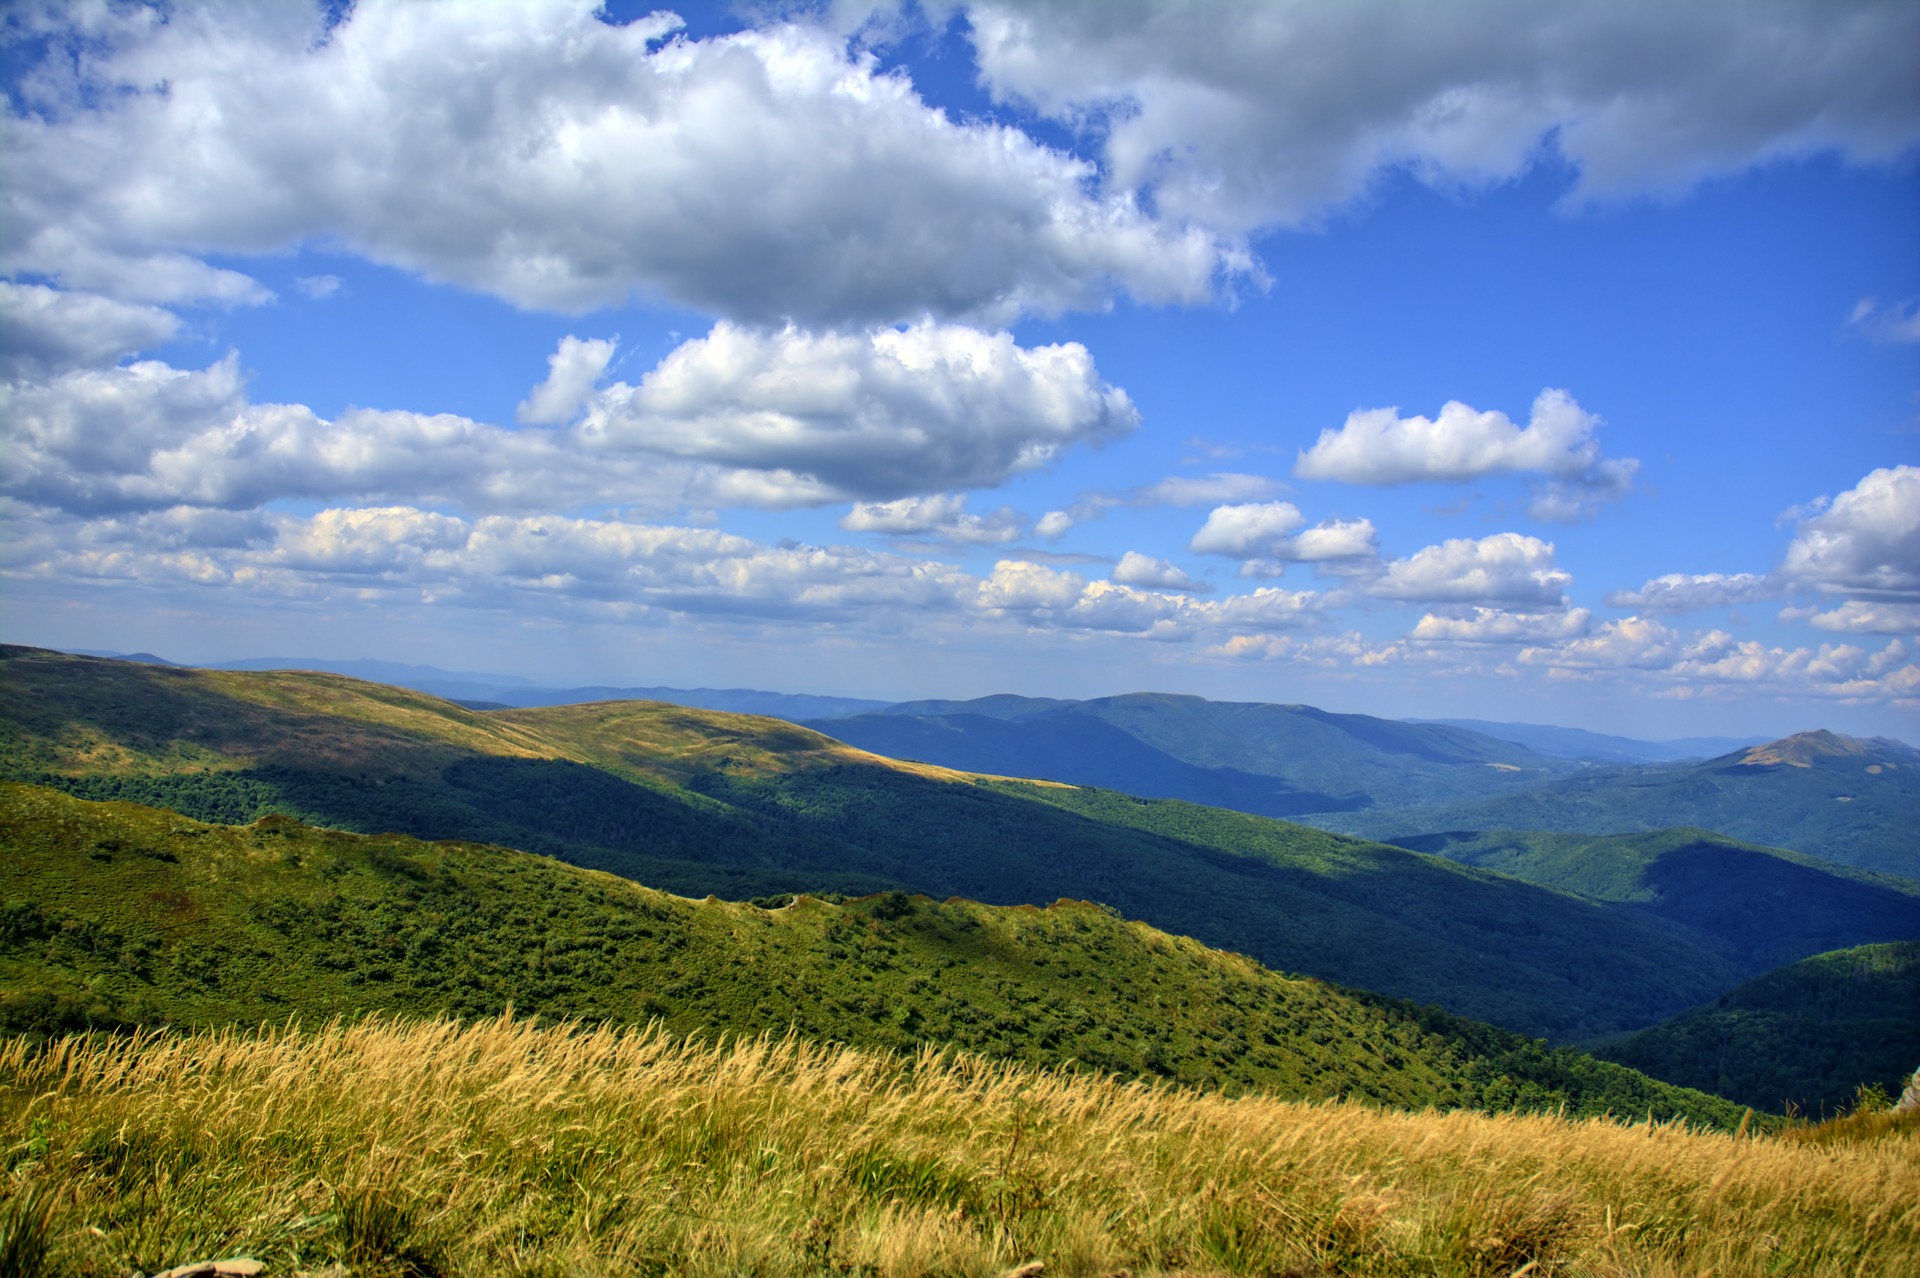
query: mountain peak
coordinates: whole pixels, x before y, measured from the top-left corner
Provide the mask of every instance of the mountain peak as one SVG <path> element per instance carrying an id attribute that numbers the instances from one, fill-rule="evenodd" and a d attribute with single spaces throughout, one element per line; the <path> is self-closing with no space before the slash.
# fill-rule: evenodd
<path id="1" fill-rule="evenodd" d="M 1770 743 L 1749 748 L 1740 754 L 1739 763 L 1748 766 L 1770 766 L 1785 765 L 1805 768 L 1812 767 L 1817 759 L 1868 755 L 1876 752 L 1876 743 L 1820 729 L 1792 735 Z"/>

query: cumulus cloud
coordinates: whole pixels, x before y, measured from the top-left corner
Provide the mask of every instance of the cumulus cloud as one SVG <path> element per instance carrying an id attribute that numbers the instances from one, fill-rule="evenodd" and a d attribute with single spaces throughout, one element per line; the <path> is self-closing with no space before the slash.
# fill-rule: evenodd
<path id="1" fill-rule="evenodd" d="M 1920 45 L 1920 10 L 1871 0 L 1789 0 L 1760 7 L 1729 0 L 1675 6 L 1643 0 L 1581 0 L 1545 5 L 1526 0 L 1488 0 L 1468 6 L 1411 7 L 1388 0 L 1335 4 L 1290 0 L 1225 6 L 1194 0 L 1137 8 L 1089 0 L 981 0 L 966 7 L 983 80 L 998 99 L 1017 100 L 1102 138 L 1112 186 L 1153 190 L 1157 207 L 1173 216 L 1236 227 L 1307 223 L 1363 193 L 1383 170 L 1399 169 L 1448 188 L 1497 182 L 1524 172 L 1549 146 L 1579 171 L 1575 200 L 1683 190 L 1703 178 L 1783 157 L 1835 152 L 1854 162 L 1890 161 L 1920 139 L 1920 91 L 1906 51 Z"/>
<path id="2" fill-rule="evenodd" d="M 1473 604 L 1531 610 L 1563 607 L 1572 575 L 1554 566 L 1554 544 L 1507 531 L 1480 539 L 1451 539 L 1387 564 L 1383 573 L 1367 585 L 1367 593 L 1379 598 L 1413 602 Z"/>
<path id="3" fill-rule="evenodd" d="M 1920 673 L 1903 641 L 1895 638 L 1877 652 L 1847 643 L 1787 648 L 1741 639 L 1721 630 L 1683 634 L 1655 620 L 1635 618 L 1603 624 L 1591 635 L 1555 645 L 1523 649 L 1519 660 L 1577 676 L 1627 672 L 1665 683 L 1676 695 L 1763 693 L 1784 696 L 1815 696 L 1857 702 L 1881 701 L 1904 706 L 1920 705 Z"/>
<path id="4" fill-rule="evenodd" d="M 1016 511 L 1003 507 L 987 516 L 966 513 L 964 495 L 944 494 L 907 498 L 889 502 L 856 504 L 851 511 L 840 519 L 839 526 L 844 530 L 977 545 L 1001 544 L 1019 538 L 1026 522 Z"/>
<path id="5" fill-rule="evenodd" d="M 1305 521 L 1298 507 L 1286 502 L 1228 504 L 1216 507 L 1190 541 L 1189 549 L 1196 553 L 1213 554 L 1242 559 L 1277 557 L 1277 548 L 1285 544 L 1287 537 Z"/>
<path id="6" fill-rule="evenodd" d="M 1585 634 L 1591 618 L 1589 610 L 1580 608 L 1547 612 L 1516 612 L 1476 606 L 1468 616 L 1454 617 L 1425 614 L 1408 637 L 1417 641 L 1445 643 L 1486 644 L 1540 643 L 1577 637 Z"/>
<path id="7" fill-rule="evenodd" d="M 1779 574 L 1794 585 L 1829 594 L 1842 594 L 1865 600 L 1920 603 L 1920 467 L 1903 465 L 1873 470 L 1853 488 L 1836 496 L 1821 512 L 1802 519 L 1780 565 Z"/>
<path id="8" fill-rule="evenodd" d="M 1876 344 L 1920 344 L 1920 306 L 1913 302 L 1883 304 L 1876 298 L 1869 296 L 1860 299 L 1849 314 L 1848 327 Z"/>
<path id="9" fill-rule="evenodd" d="M 904 322 L 926 314 L 1004 322 L 1021 313 L 1104 307 L 1120 291 L 1156 303 L 1198 303 L 1251 263 L 1236 236 L 1150 215 L 1129 191 L 1099 192 L 1094 166 L 999 124 L 953 120 L 921 100 L 910 83 L 818 25 L 788 24 L 708 39 L 679 37 L 680 19 L 662 11 L 622 25 L 601 19 L 595 0 L 530 0 L 510 5 L 361 0 L 329 27 L 326 6 L 184 4 L 92 22 L 88 10 L 41 10 L 47 51 L 0 135 L 9 174 L 10 218 L 0 238 L 0 266 L 138 300 L 260 300 L 260 286 L 195 254 L 268 254 L 320 239 L 374 260 L 529 306 L 578 312 L 646 296 L 745 321 L 830 326 Z"/>
<path id="10" fill-rule="evenodd" d="M 1638 589 L 1609 592 L 1605 597 L 1607 605 L 1656 612 L 1683 612 L 1749 604 L 1776 596 L 1780 592 L 1777 584 L 1768 575 L 1748 573 L 1725 574 L 1719 573 L 1695 574 L 1672 573 L 1651 579 Z"/>
<path id="11" fill-rule="evenodd" d="M 1076 522 L 1070 512 L 1056 510 L 1047 512 L 1035 523 L 1034 529 L 1035 535 L 1049 542 L 1056 541 L 1070 531 Z"/>
<path id="12" fill-rule="evenodd" d="M 0 376 L 16 380 L 81 368 L 111 366 L 126 356 L 169 342 L 179 330 L 180 320 L 170 312 L 153 306 L 127 304 L 94 294 L 0 281 Z"/>
<path id="13" fill-rule="evenodd" d="M 1039 469 L 1075 443 L 1099 444 L 1134 430 L 1139 415 L 1124 391 L 1102 382 L 1085 347 L 1076 342 L 1023 349 L 1009 335 L 929 322 L 867 334 L 810 333 L 790 328 L 765 333 L 722 322 L 709 335 L 678 347 L 635 387 L 617 383 L 596 395 L 582 429 L 611 449 L 635 449 L 709 463 L 806 475 L 832 491 L 883 501 L 936 488 L 991 487 L 1018 473 Z"/>
<path id="14" fill-rule="evenodd" d="M 1899 603 L 1883 601 L 1849 600 L 1835 608 L 1823 611 L 1816 608 L 1784 608 L 1780 615 L 1782 620 L 1793 621 L 1804 620 L 1816 628 L 1833 632 L 1859 634 L 1920 634 L 1920 603 Z"/>
<path id="15" fill-rule="evenodd" d="M 1314 445 L 1300 453 L 1293 471 L 1301 478 L 1380 486 L 1435 481 L 1467 481 L 1502 472 L 1537 474 L 1552 481 L 1537 494 L 1531 510 L 1538 518 L 1558 519 L 1578 518 L 1595 501 L 1625 494 L 1640 464 L 1634 459 L 1604 459 L 1594 435 L 1601 419 L 1583 410 L 1566 391 L 1547 389 L 1536 398 L 1528 424 L 1523 428 L 1499 411 L 1480 412 L 1456 400 L 1444 405 L 1437 418 L 1401 417 L 1395 408 L 1355 411 L 1339 429 L 1324 429 Z"/>
<path id="16" fill-rule="evenodd" d="M 1167 561 L 1129 550 L 1123 554 L 1111 574 L 1111 580 L 1117 584 L 1161 590 L 1182 591 L 1208 591 L 1210 587 L 1191 578 L 1186 572 Z"/>
<path id="17" fill-rule="evenodd" d="M 576 509 L 584 505 L 798 506 L 852 499 L 894 500 L 929 489 L 990 486 L 1046 464 L 1075 443 L 1098 443 L 1133 429 L 1138 416 L 1124 392 L 1101 381 L 1084 346 L 1018 347 L 1008 335 L 932 324 L 860 335 L 753 332 L 723 324 L 678 348 L 634 387 L 620 382 L 593 393 L 579 422 L 564 430 L 510 430 L 447 414 L 353 410 L 327 421 L 301 405 L 251 403 L 234 355 L 200 372 L 153 362 L 83 370 L 0 387 L 0 420 L 9 446 L 0 458 L 0 492 L 34 504 L 90 513 L 187 504 L 237 508 L 285 498 L 449 504 L 470 510 Z M 555 353 L 554 375 L 528 403 L 539 418 L 576 396 L 607 352 L 584 341 Z"/>
<path id="18" fill-rule="evenodd" d="M 585 340 L 570 335 L 563 337 L 555 353 L 548 358 L 549 375 L 517 408 L 517 419 L 524 423 L 557 424 L 569 421 L 585 404 L 616 350 L 617 341 L 604 339 Z"/>

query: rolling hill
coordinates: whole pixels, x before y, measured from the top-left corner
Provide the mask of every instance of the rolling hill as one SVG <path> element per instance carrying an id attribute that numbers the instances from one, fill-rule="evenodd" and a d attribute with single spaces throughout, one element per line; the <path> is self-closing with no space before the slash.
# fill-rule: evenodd
<path id="1" fill-rule="evenodd" d="M 1101 901 L 1158 927 L 1254 957 L 1267 965 L 1414 1000 L 1533 1034 L 1567 1041 L 1646 1026 L 1713 997 L 1759 971 L 1729 960 L 1715 941 L 1663 920 L 1426 856 L 1238 813 L 1058 785 L 1019 783 L 884 759 L 787 722 L 630 701 L 479 714 L 419 693 L 323 674 L 211 672 L 118 662 L 0 648 L 0 774 L 96 799 L 128 799 L 216 822 L 247 823 L 271 811 L 346 830 L 494 843 L 549 854 L 681 894 L 742 899 L 783 892 L 900 890 L 1010 905 L 1069 898 Z"/>
<path id="2" fill-rule="evenodd" d="M 1078 901 L 1007 909 L 891 893 L 850 901 L 798 897 L 743 904 L 689 900 L 522 852 L 460 842 L 343 834 L 272 816 L 248 826 L 211 825 L 131 803 L 94 804 L 45 788 L 0 782 L 0 823 L 9 853 L 0 866 L 0 1017 L 13 1032 L 147 1024 L 214 1027 L 370 1013 L 497 1016 L 509 1008 L 542 1017 L 630 1025 L 658 1021 L 679 1035 L 777 1033 L 903 1051 L 928 1042 L 1006 1059 L 1303 1097 L 1355 1096 L 1386 1104 L 1669 1116 L 1725 1126 L 1739 1121 L 1738 1107 L 1517 1035 L 1305 978 L 1290 978 Z"/>
<path id="3" fill-rule="evenodd" d="M 1601 1055 L 1686 1086 L 1701 1087 L 1764 1110 L 1828 1115 L 1850 1109 L 1858 1086 L 1873 1085 L 1894 1097 L 1920 1061 L 1920 940 L 1852 948 L 1804 959 L 1747 983 L 1711 1003 L 1639 1033 L 1598 1046 Z"/>
<path id="4" fill-rule="evenodd" d="M 1717 938 L 1739 963 L 1766 969 L 1807 955 L 1873 941 L 1920 939 L 1920 882 L 1853 869 L 1800 853 L 1742 843 L 1704 830 L 1682 828 L 1643 834 L 1596 836 L 1534 831 L 1454 832 L 1406 838 L 1401 845 L 1598 900 L 1626 904 Z"/>
<path id="5" fill-rule="evenodd" d="M 1533 829 L 1592 834 L 1632 833 L 1681 826 L 1706 828 L 1733 838 L 1785 848 L 1856 867 L 1920 880 L 1920 842 L 1913 834 L 1920 821 L 1920 750 L 1885 738 L 1863 740 L 1816 730 L 1696 763 L 1595 769 L 1548 781 L 1525 791 L 1464 802 L 1435 803 L 1313 816 L 1313 825 L 1402 843 L 1407 836 L 1439 831 Z"/>

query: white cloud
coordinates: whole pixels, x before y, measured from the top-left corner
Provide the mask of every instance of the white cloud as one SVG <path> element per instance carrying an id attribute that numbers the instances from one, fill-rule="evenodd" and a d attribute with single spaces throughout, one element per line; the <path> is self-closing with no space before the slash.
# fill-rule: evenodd
<path id="1" fill-rule="evenodd" d="M 1671 573 L 1650 580 L 1638 589 L 1609 592 L 1605 597 L 1607 605 L 1659 612 L 1683 612 L 1748 604 L 1776 596 L 1780 592 L 1777 584 L 1767 575 L 1747 573 L 1727 574 L 1718 573 L 1696 574 Z"/>
<path id="2" fill-rule="evenodd" d="M 1212 588 L 1193 579 L 1184 571 L 1167 561 L 1130 550 L 1124 553 L 1111 574 L 1111 581 L 1123 585 L 1173 591 L 1206 591 Z"/>
<path id="3" fill-rule="evenodd" d="M 1535 398 L 1529 423 L 1523 428 L 1498 411 L 1481 412 L 1455 400 L 1444 405 L 1437 418 L 1401 417 L 1395 408 L 1355 411 L 1341 428 L 1323 430 L 1315 444 L 1298 455 L 1294 474 L 1306 479 L 1372 485 L 1472 480 L 1503 471 L 1545 476 L 1552 482 L 1537 494 L 1530 511 L 1538 518 L 1563 520 L 1581 517 L 1595 501 L 1625 495 L 1638 468 L 1637 459 L 1603 459 L 1594 433 L 1601 420 L 1581 408 L 1566 391 L 1548 389 Z"/>
<path id="4" fill-rule="evenodd" d="M 1912 635 L 1920 633 L 1920 603 L 1898 603 L 1883 601 L 1849 600 L 1835 608 L 1823 612 L 1815 608 L 1790 608 L 1782 610 L 1780 617 L 1786 621 L 1804 620 L 1816 628 L 1839 633 Z"/>
<path id="5" fill-rule="evenodd" d="M 1849 644 L 1822 644 L 1817 647 L 1770 647 L 1756 640 L 1741 640 L 1722 630 L 1682 634 L 1655 620 L 1634 617 L 1604 624 L 1591 635 L 1555 645 L 1523 649 L 1521 662 L 1549 667 L 1549 672 L 1582 676 L 1625 674 L 1652 679 L 1670 689 L 1668 695 L 1749 695 L 1760 693 L 1785 697 L 1821 697 L 1853 702 L 1881 702 L 1904 706 L 1920 706 L 1920 670 L 1910 662 L 1907 646 L 1897 638 L 1876 652 Z"/>
<path id="6" fill-rule="evenodd" d="M 284 498 L 448 505 L 471 511 L 571 510 L 618 505 L 662 509 L 680 505 L 788 507 L 859 498 L 890 500 L 938 488 L 985 487 L 1046 464 L 1073 443 L 1098 443 L 1132 429 L 1138 418 L 1125 393 L 1100 381 L 1086 350 L 1076 344 L 1021 349 L 1006 335 L 932 324 L 857 336 L 749 332 L 725 324 L 675 350 L 636 387 L 618 383 L 594 394 L 583 420 L 566 430 L 510 430 L 447 414 L 353 410 L 327 421 L 301 405 L 250 403 L 234 355 L 200 372 L 153 362 L 75 372 L 0 387 L 0 492 L 33 504 L 96 512 L 189 504 L 238 508 Z M 556 354 L 556 374 L 575 384 L 529 402 L 542 415 L 574 394 L 602 353 L 581 342 Z"/>
<path id="7" fill-rule="evenodd" d="M 1281 488 L 1276 482 L 1265 477 L 1233 472 L 1216 472 L 1203 477 L 1170 477 L 1123 495 L 1126 504 L 1187 506 L 1257 501 L 1270 496 Z"/>
<path id="8" fill-rule="evenodd" d="M 1791 583 L 1825 593 L 1889 601 L 1920 602 L 1920 467 L 1905 465 L 1873 470 L 1852 489 L 1838 495 L 1819 513 L 1803 519 L 1778 571 Z"/>
<path id="9" fill-rule="evenodd" d="M 1368 593 L 1380 598 L 1415 602 L 1477 604 L 1532 610 L 1563 607 L 1571 575 L 1554 566 L 1554 544 L 1507 531 L 1480 539 L 1451 539 L 1387 564 L 1384 573 L 1367 586 Z"/>
<path id="10" fill-rule="evenodd" d="M 582 429 L 609 449 L 632 449 L 721 465 L 804 475 L 830 491 L 883 501 L 936 488 L 986 487 L 1044 466 L 1075 443 L 1100 444 L 1135 429 L 1139 415 L 1124 391 L 1102 382 L 1085 347 L 1076 342 L 1022 349 L 1008 334 L 930 323 L 860 335 L 782 330 L 761 333 L 722 322 L 708 336 L 683 343 L 635 387 L 617 383 L 595 395 Z"/>
<path id="11" fill-rule="evenodd" d="M 699 41 L 673 35 L 681 22 L 663 11 L 620 26 L 601 19 L 595 0 L 528 0 L 512 5 L 363 0 L 327 29 L 321 6 L 179 4 L 161 20 L 131 18 L 76 30 L 88 11 L 46 10 L 50 56 L 23 79 L 24 109 L 9 113 L 1 136 L 11 203 L 0 266 L 138 300 L 260 300 L 258 284 L 188 254 L 272 254 L 313 240 L 526 306 L 578 311 L 652 297 L 738 320 L 835 325 L 902 322 L 927 314 L 1004 322 L 1021 313 L 1104 307 L 1121 290 L 1148 302 L 1198 303 L 1250 262 L 1237 238 L 1148 215 L 1128 192 L 1099 193 L 1094 166 L 991 122 L 955 122 L 823 28 L 789 24 Z"/>
<path id="12" fill-rule="evenodd" d="M 1034 529 L 1035 535 L 1049 542 L 1056 541 L 1067 533 L 1076 524 L 1073 516 L 1065 511 L 1056 510 L 1047 512 L 1036 522 Z"/>
<path id="13" fill-rule="evenodd" d="M 90 293 L 58 290 L 46 286 L 0 281 L 0 376 L 20 379 L 73 369 L 111 366 L 126 356 L 167 342 L 178 332 L 180 321 L 173 313 L 151 306 L 128 304 Z"/>
<path id="14" fill-rule="evenodd" d="M 1215 554 L 1242 559 L 1277 557 L 1275 548 L 1284 544 L 1288 535 L 1305 521 L 1298 507 L 1286 502 L 1268 502 L 1217 506 L 1189 542 L 1189 549 L 1196 553 Z"/>
<path id="15" fill-rule="evenodd" d="M 294 284 L 300 292 L 312 300 L 323 300 L 336 295 L 342 289 L 344 282 L 339 276 L 330 274 L 297 277 Z"/>
<path id="16" fill-rule="evenodd" d="M 858 504 L 838 521 L 841 529 L 977 545 L 1001 544 L 1019 538 L 1026 520 L 1006 506 L 986 516 L 965 512 L 966 497 L 957 493 L 906 498 L 890 502 Z"/>
<path id="17" fill-rule="evenodd" d="M 1022 612 L 1067 608 L 1078 600 L 1087 582 L 1077 574 L 1055 570 L 1026 560 L 1002 560 L 997 563 L 989 577 L 979 583 L 976 604 L 984 610 Z"/>
<path id="18" fill-rule="evenodd" d="M 1847 322 L 1849 327 L 1876 344 L 1920 344 L 1920 304 L 1912 302 L 1882 304 L 1875 297 L 1863 297 L 1854 305 Z"/>
<path id="19" fill-rule="evenodd" d="M 1579 170 L 1575 200 L 1683 190 L 1706 177 L 1779 158 L 1833 151 L 1855 162 L 1891 161 L 1920 138 L 1920 91 L 1907 50 L 1920 46 L 1920 9 L 1872 0 L 1782 0 L 1759 7 L 1731 0 L 1672 5 L 1640 0 L 1487 0 L 1467 6 L 1410 7 L 1387 0 L 1281 0 L 1224 6 L 1199 0 L 1141 8 L 1095 0 L 981 0 L 966 6 L 984 81 L 1000 99 L 1019 99 L 1103 139 L 1111 184 L 1124 190 L 1152 187 L 1157 207 L 1172 216 L 1237 227 L 1305 223 L 1364 193 L 1384 169 L 1403 169 L 1437 186 L 1484 185 L 1520 175 L 1550 146 Z"/>
<path id="20" fill-rule="evenodd" d="M 549 371 L 547 378 L 517 407 L 517 419 L 524 423 L 559 424 L 571 420 L 585 404 L 616 350 L 617 341 L 605 339 L 584 340 L 568 334 L 548 359 Z"/>
<path id="21" fill-rule="evenodd" d="M 1408 637 L 1416 641 L 1475 644 L 1541 643 L 1578 637 L 1586 633 L 1591 617 L 1589 610 L 1580 608 L 1547 612 L 1516 612 L 1476 606 L 1469 617 L 1447 617 L 1429 613 L 1422 617 Z"/>

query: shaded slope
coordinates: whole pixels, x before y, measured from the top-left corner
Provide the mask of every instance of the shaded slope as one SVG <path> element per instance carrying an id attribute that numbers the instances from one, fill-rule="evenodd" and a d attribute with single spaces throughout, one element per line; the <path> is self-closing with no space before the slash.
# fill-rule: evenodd
<path id="1" fill-rule="evenodd" d="M 1876 875 L 1786 850 L 1757 847 L 1702 830 L 1684 828 L 1644 834 L 1593 836 L 1536 831 L 1454 832 L 1404 838 L 1399 845 L 1601 900 L 1625 903 L 1718 939 L 1741 964 L 1765 969 L 1811 954 L 1868 943 L 1920 938 L 1920 884 L 1898 877 Z"/>
<path id="2" fill-rule="evenodd" d="M 1365 801 L 1353 796 L 1301 789 L 1280 778 L 1226 767 L 1199 767 L 1169 755 L 1119 727 L 1087 714 L 1045 714 L 1019 721 L 974 714 L 910 715 L 887 713 L 812 725 L 874 752 L 898 759 L 920 760 L 969 771 L 1038 778 L 1121 790 L 1141 797 L 1181 799 L 1273 817 L 1349 809 Z"/>
<path id="3" fill-rule="evenodd" d="M 1537 829 L 1592 834 L 1639 832 L 1679 826 L 1703 827 L 1740 840 L 1785 848 L 1864 869 L 1920 879 L 1920 845 L 1913 833 L 1920 820 L 1920 751 L 1887 739 L 1860 740 L 1816 731 L 1693 764 L 1600 768 L 1548 782 L 1523 792 L 1479 800 L 1311 817 L 1322 828 L 1397 840 L 1408 834 L 1447 830 Z"/>
<path id="4" fill-rule="evenodd" d="M 892 894 L 839 904 L 805 897 L 779 909 L 680 898 L 508 849 L 320 831 L 277 817 L 246 827 L 206 825 L 133 804 L 92 804 L 42 788 L 0 782 L 0 824 L 10 853 L 0 864 L 0 983 L 14 1029 L 104 1022 L 214 1025 L 374 1011 L 490 1015 L 505 1010 L 633 1024 L 657 1018 L 678 1033 L 784 1031 L 871 1047 L 908 1048 L 927 1040 L 1036 1064 L 1079 1064 L 1206 1085 L 1305 1096 L 1357 1095 L 1389 1104 L 1550 1108 L 1564 1101 L 1576 1113 L 1655 1113 L 1724 1124 L 1738 1119 L 1734 1107 L 1504 1032 L 1289 977 L 1080 903 L 1001 909 Z"/>
<path id="5" fill-rule="evenodd" d="M 1464 729 L 1325 712 L 1309 706 L 1216 702 L 1193 696 L 1141 693 L 1075 702 L 1000 696 L 969 702 L 915 702 L 815 725 L 841 739 L 883 753 L 987 772 L 1036 776 L 1277 816 L 1467 798 L 1515 789 L 1575 770 L 1579 764 Z"/>
<path id="6" fill-rule="evenodd" d="M 895 763 L 782 721 L 630 702 L 478 714 L 416 694 L 326 675 L 223 674 L 144 667 L 13 649 L 0 652 L 8 696 L 0 706 L 1 762 L 10 774 L 88 796 L 160 803 L 190 815 L 234 823 L 276 810 L 341 829 L 509 843 L 690 895 L 898 889 L 1005 904 L 1075 898 L 1105 901 L 1133 917 L 1282 967 L 1429 1003 L 1535 1034 L 1571 1039 L 1641 1027 L 1703 1001 L 1752 974 L 1682 927 L 1440 860 L 1240 814 L 1058 786 L 998 784 L 944 769 Z"/>
<path id="7" fill-rule="evenodd" d="M 1708 1089 L 1754 1107 L 1781 1113 L 1789 1104 L 1803 1114 L 1836 1113 L 1850 1107 L 1859 1085 L 1876 1085 L 1895 1097 L 1920 1060 L 1920 941 L 1856 947 L 1805 959 L 1743 985 L 1717 1000 L 1651 1029 L 1600 1046 L 1600 1054 L 1674 1082 Z"/>

